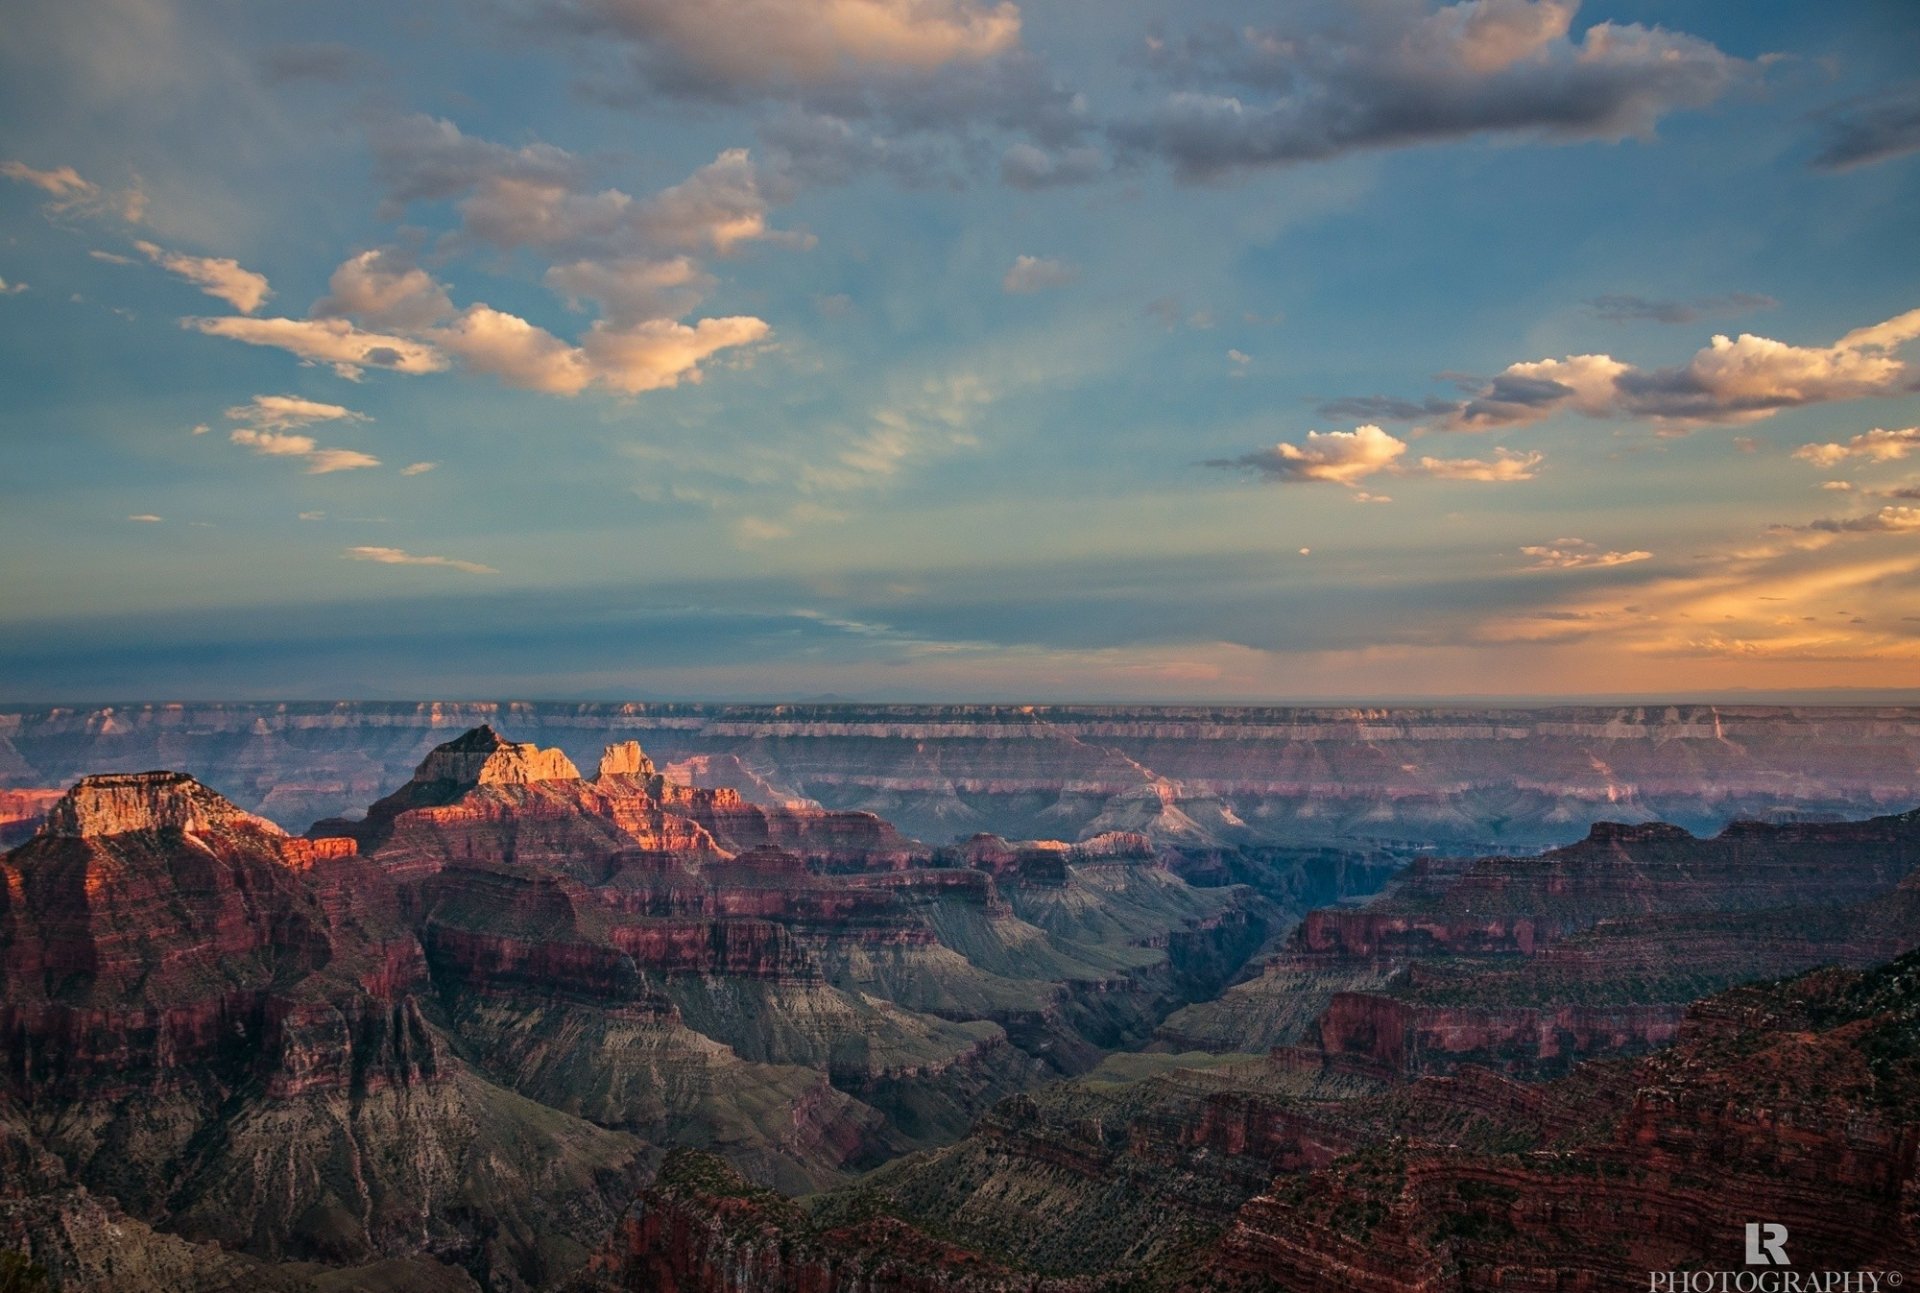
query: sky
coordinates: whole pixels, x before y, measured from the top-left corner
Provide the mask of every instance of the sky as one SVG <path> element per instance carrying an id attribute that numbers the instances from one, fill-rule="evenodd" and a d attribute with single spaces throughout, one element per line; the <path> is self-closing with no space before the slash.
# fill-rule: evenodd
<path id="1" fill-rule="evenodd" d="M 18 0 L 0 56 L 0 700 L 468 697 L 1230 702 L 1920 689 L 1920 18 L 1908 0 L 1851 3 L 1345 0 L 468 0 L 270 6 L 231 0 Z"/>

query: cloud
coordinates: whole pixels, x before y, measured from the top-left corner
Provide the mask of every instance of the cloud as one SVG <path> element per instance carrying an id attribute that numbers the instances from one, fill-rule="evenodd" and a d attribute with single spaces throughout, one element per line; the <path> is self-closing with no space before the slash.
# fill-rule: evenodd
<path id="1" fill-rule="evenodd" d="M 1733 316 L 1776 307 L 1779 302 L 1770 296 L 1745 292 L 1687 300 L 1657 299 L 1628 294 L 1609 294 L 1594 298 L 1586 304 L 1598 318 L 1614 322 L 1645 320 L 1673 324 L 1691 323 L 1707 317 Z"/>
<path id="2" fill-rule="evenodd" d="M 380 248 L 357 253 L 335 268 L 329 280 L 329 294 L 314 305 L 312 312 L 316 317 L 351 317 L 370 327 L 387 327 L 405 330 L 426 327 L 452 315 L 456 309 L 443 286 L 396 248 Z"/>
<path id="3" fill-rule="evenodd" d="M 1208 178 L 1231 169 L 1325 159 L 1359 149 L 1408 146 L 1489 134 L 1517 135 L 1556 142 L 1650 136 L 1662 115 L 1711 103 L 1754 68 L 1702 39 L 1657 27 L 1599 22 L 1574 39 L 1570 31 L 1578 0 L 1471 0 L 1435 9 L 1403 2 L 1363 6 L 1329 5 L 1291 18 L 1286 28 L 1214 29 L 1178 40 L 1154 38 L 1147 47 L 1148 66 L 1171 88 L 1153 111 L 1111 127 L 1116 141 L 1136 154 L 1158 154 L 1188 178 Z"/>
<path id="4" fill-rule="evenodd" d="M 678 318 L 694 310 L 714 284 L 713 277 L 688 256 L 678 256 L 661 259 L 635 258 L 607 260 L 582 259 L 550 267 L 542 282 L 576 309 L 584 302 L 594 302 L 608 320 L 633 322 L 653 318 Z"/>
<path id="5" fill-rule="evenodd" d="M 1014 3 L 981 4 L 966 0 L 705 0 L 695 5 L 676 0 L 556 0 L 554 7 L 565 24 L 585 36 L 627 43 L 637 71 L 671 88 L 718 90 L 722 87 L 761 89 L 846 82 L 875 69 L 925 73 L 947 64 L 988 59 L 1018 48 L 1021 16 Z"/>
<path id="6" fill-rule="evenodd" d="M 367 416 L 339 405 L 324 403 L 296 396 L 276 395 L 255 395 L 247 404 L 231 407 L 224 413 L 228 420 L 241 423 L 258 430 L 285 431 L 320 422 L 335 421 L 371 421 Z"/>
<path id="7" fill-rule="evenodd" d="M 1833 109 L 1827 114 L 1821 147 L 1811 163 L 1818 170 L 1839 171 L 1873 164 L 1920 150 L 1920 80 Z"/>
<path id="8" fill-rule="evenodd" d="M 1822 518 L 1803 525 L 1774 527 L 1778 530 L 1833 534 L 1911 533 L 1920 532 L 1920 508 L 1902 505 L 1886 505 L 1877 512 L 1849 518 Z"/>
<path id="9" fill-rule="evenodd" d="M 1451 429 L 1473 431 L 1526 425 L 1567 410 L 1596 418 L 1647 418 L 1677 424 L 1748 423 L 1787 408 L 1901 393 L 1910 381 L 1907 365 L 1894 351 L 1920 336 L 1920 308 L 1875 325 L 1857 329 L 1827 346 L 1798 346 L 1751 334 L 1717 335 L 1685 365 L 1646 371 L 1604 354 L 1586 354 L 1512 364 L 1458 406 L 1447 424 Z"/>
<path id="10" fill-rule="evenodd" d="M 1350 432 L 1308 432 L 1303 445 L 1283 443 L 1231 459 L 1209 461 L 1208 466 L 1251 469 L 1279 482 L 1327 482 L 1350 486 L 1391 466 L 1407 451 L 1407 444 L 1374 425 L 1363 425 Z"/>
<path id="11" fill-rule="evenodd" d="M 146 523 L 161 523 L 164 518 L 154 514 L 133 514 L 126 518 L 129 522 Z"/>
<path id="12" fill-rule="evenodd" d="M 249 448 L 259 455 L 279 457 L 296 457 L 306 460 L 306 474 L 317 475 L 380 466 L 378 458 L 358 451 L 318 447 L 312 437 L 306 435 L 241 427 L 232 431 L 229 438 L 232 442 Z"/>
<path id="13" fill-rule="evenodd" d="M 682 181 L 644 199 L 616 188 L 596 188 L 587 182 L 586 166 L 566 150 L 540 143 L 513 148 L 463 134 L 453 123 L 418 114 L 382 124 L 374 131 L 375 173 L 395 214 L 411 202 L 458 199 L 464 238 L 503 249 L 531 248 L 564 257 L 642 257 L 672 250 L 730 253 L 757 239 L 802 246 L 807 239 L 769 227 L 769 207 L 756 165 L 746 149 L 727 149 Z"/>
<path id="14" fill-rule="evenodd" d="M 1499 483 L 1531 480 L 1544 458 L 1544 454 L 1534 451 L 1521 453 L 1502 448 L 1494 450 L 1493 459 L 1444 459 L 1424 456 L 1418 460 L 1417 469 L 1401 469 L 1403 474 L 1424 476 L 1435 479 Z"/>
<path id="15" fill-rule="evenodd" d="M 1871 517 L 1835 530 L 1810 531 L 1809 527 L 1775 527 L 1773 542 L 1740 545 L 1696 555 L 1685 575 L 1590 582 L 1557 600 L 1488 619 L 1479 631 L 1487 644 L 1587 642 L 1614 669 L 1634 657 L 1800 661 L 1913 661 L 1920 658 L 1920 636 L 1888 627 L 1901 614 L 1920 610 L 1914 579 L 1920 560 L 1905 544 L 1863 555 L 1857 546 L 1875 543 L 1875 534 L 1920 529 L 1920 513 L 1908 519 Z M 1874 607 L 1874 623 L 1862 622 L 1861 606 Z"/>
<path id="16" fill-rule="evenodd" d="M 435 341 L 471 370 L 489 374 L 512 386 L 560 395 L 574 395 L 594 384 L 628 395 L 702 381 L 701 362 L 719 351 L 764 340 L 772 331 L 764 321 L 750 317 L 712 318 L 690 325 L 657 318 L 623 326 L 596 321 L 577 347 L 517 316 L 480 304 L 468 307 L 447 326 L 431 333 Z"/>
<path id="17" fill-rule="evenodd" d="M 1020 254 L 1002 277 L 1002 291 L 1011 294 L 1029 294 L 1070 284 L 1078 276 L 1075 267 L 1061 260 Z"/>
<path id="18" fill-rule="evenodd" d="M 397 335 L 363 331 L 344 319 L 332 318 L 303 320 L 284 318 L 215 317 L 183 319 L 182 326 L 210 335 L 288 351 L 309 363 L 329 363 L 340 376 L 356 381 L 367 366 L 415 375 L 440 371 L 447 367 L 446 357 L 433 346 Z"/>
<path id="19" fill-rule="evenodd" d="M 1089 182 L 1105 173 L 1108 168 L 1107 156 L 1097 147 L 1078 146 L 1047 150 L 1024 141 L 1010 146 L 1001 156 L 1000 175 L 1003 182 L 1014 188 L 1032 190 Z"/>
<path id="20" fill-rule="evenodd" d="M 1409 445 L 1375 425 L 1363 425 L 1350 432 L 1308 432 L 1302 444 L 1281 443 L 1234 458 L 1210 460 L 1202 465 L 1219 468 L 1252 470 L 1276 482 L 1326 482 L 1357 488 L 1361 481 L 1378 474 L 1415 478 L 1507 484 L 1532 479 L 1544 456 L 1537 452 L 1521 454 L 1501 447 L 1491 459 L 1445 459 L 1425 456 L 1410 465 L 1402 461 Z M 1361 501 L 1392 501 L 1380 495 L 1366 495 Z"/>
<path id="21" fill-rule="evenodd" d="M 1844 443 L 1831 442 L 1805 444 L 1794 450 L 1793 457 L 1822 468 L 1831 467 L 1849 458 L 1862 458 L 1876 463 L 1903 459 L 1920 446 L 1920 426 L 1895 430 L 1877 428 L 1854 436 Z"/>
<path id="22" fill-rule="evenodd" d="M 29 285 L 23 282 L 10 282 L 0 277 L 0 295 L 14 295 L 30 290 Z"/>
<path id="23" fill-rule="evenodd" d="M 224 301 L 244 314 L 252 314 L 273 294 L 265 275 L 242 268 L 234 259 L 200 257 L 169 251 L 147 241 L 139 241 L 133 245 L 154 264 L 198 286 L 205 294 Z"/>
<path id="24" fill-rule="evenodd" d="M 411 477 L 421 475 L 435 470 L 440 464 L 433 461 L 422 461 L 412 463 L 400 469 L 400 474 L 405 477 Z"/>
<path id="25" fill-rule="evenodd" d="M 116 217 L 127 223 L 139 223 L 144 219 L 147 199 L 138 184 L 124 190 L 110 191 L 84 178 L 71 166 L 61 166 L 51 170 L 39 170 L 16 160 L 0 161 L 0 176 L 37 188 L 49 196 L 44 208 L 48 214 L 57 216 Z"/>
<path id="26" fill-rule="evenodd" d="M 1519 552 L 1532 560 L 1524 569 L 1532 571 L 1603 568 L 1634 563 L 1650 559 L 1653 553 L 1643 550 L 1604 550 L 1584 539 L 1570 537 L 1556 539 L 1547 545 L 1523 546 Z"/>
<path id="27" fill-rule="evenodd" d="M 1423 418 L 1448 416 L 1458 412 L 1459 401 L 1430 396 L 1419 401 L 1388 396 L 1361 396 L 1338 399 L 1320 405 L 1317 411 L 1324 417 L 1335 419 L 1352 419 L 1370 421 L 1415 421 Z"/>
<path id="28" fill-rule="evenodd" d="M 260 58 L 261 73 L 271 82 L 281 84 L 303 81 L 342 84 L 354 79 L 362 69 L 364 57 L 350 46 L 335 41 L 283 45 L 267 50 Z"/>
<path id="29" fill-rule="evenodd" d="M 500 573 L 497 569 L 479 563 L 434 555 L 416 555 L 399 548 L 374 546 L 358 546 L 347 549 L 342 555 L 345 559 L 395 565 L 442 567 L 473 574 L 494 575 Z"/>

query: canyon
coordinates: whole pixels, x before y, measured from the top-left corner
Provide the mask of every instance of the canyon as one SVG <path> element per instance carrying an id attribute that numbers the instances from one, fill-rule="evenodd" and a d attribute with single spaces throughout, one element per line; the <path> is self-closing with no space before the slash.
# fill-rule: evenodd
<path id="1" fill-rule="evenodd" d="M 1920 811 L 1840 813 L 1836 805 L 1894 806 L 1911 716 L 1699 710 L 1616 715 L 1576 738 L 1640 769 L 1604 812 L 1537 849 L 1547 818 L 1485 820 L 1461 838 L 1508 834 L 1508 850 L 1444 848 L 1434 798 L 1395 800 L 1361 777 L 1324 821 L 1261 813 L 1247 784 L 1146 772 L 1279 740 L 1277 710 L 1141 716 L 987 710 L 842 716 L 630 707 L 664 742 L 607 730 L 608 707 L 529 707 L 558 747 L 507 738 L 478 707 L 353 706 L 349 724 L 298 726 L 335 708 L 199 706 L 9 715 L 4 822 L 27 837 L 0 860 L 0 1250 L 59 1289 L 925 1291 L 1600 1289 L 1706 1260 L 1736 1265 L 1742 1225 L 1757 1216 L 1790 1226 L 1798 1262 L 1912 1268 L 1920 1187 Z M 1348 712 L 1307 740 L 1352 761 L 1448 748 L 1438 716 Z M 1551 752 L 1538 714 L 1524 735 L 1462 737 L 1454 774 L 1493 781 L 1496 761 Z M 1047 750 L 1115 762 L 1095 738 L 1161 744 L 1108 782 L 1046 765 Z M 860 761 L 898 762 L 886 793 L 942 832 L 915 831 L 870 810 Z M 1647 820 L 1652 768 L 1665 760 L 1667 795 L 1695 788 L 1682 824 Z M 91 751 L 107 765 L 54 792 L 37 784 Z M 1762 792 L 1797 740 L 1810 767 Z M 982 822 L 1051 824 L 1052 832 L 988 833 Z M 1455 782 L 1450 813 L 1493 793 Z M 1721 820 L 1758 796 L 1769 820 Z"/>
<path id="2" fill-rule="evenodd" d="M 592 766 L 602 745 L 635 739 L 683 783 L 741 791 L 750 800 L 873 812 L 934 845 L 986 831 L 1008 838 L 1078 839 L 1118 829 L 1181 847 L 1401 842 L 1458 852 L 1545 847 L 1577 838 L 1592 820 L 1663 821 L 1709 833 L 1734 820 L 1863 817 L 1909 807 L 1920 763 L 1920 713 L 1895 706 L 1568 706 L 1548 708 L 1197 707 L 624 704 L 479 702 L 158 704 L 0 709 L 0 787 L 62 788 L 86 773 L 167 768 L 189 772 L 246 808 L 298 832 L 318 818 L 354 812 L 404 779 L 433 746 L 484 722 L 562 751 L 579 766 Z"/>

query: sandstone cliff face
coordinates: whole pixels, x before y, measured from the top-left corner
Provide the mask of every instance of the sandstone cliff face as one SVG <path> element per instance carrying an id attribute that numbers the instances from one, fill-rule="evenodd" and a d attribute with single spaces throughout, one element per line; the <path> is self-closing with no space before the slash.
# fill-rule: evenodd
<path id="1" fill-rule="evenodd" d="M 1564 843 L 1594 819 L 1667 820 L 1709 832 L 1734 819 L 1804 813 L 1857 817 L 1907 806 L 1920 762 L 1920 721 L 1910 709 L 1863 707 L 1570 707 L 1537 710 L 1200 707 L 768 706 L 462 704 L 277 704 L 34 709 L 0 712 L 0 785 L 60 785 L 93 771 L 182 766 L 291 828 L 357 808 L 405 777 L 433 745 L 484 722 L 558 746 L 585 768 L 606 741 L 639 740 L 695 786 L 732 788 L 771 806 L 801 801 L 874 812 L 920 837 L 940 843 L 984 829 L 1011 838 L 1075 838 L 1113 828 L 1140 829 L 1187 848 L 1365 839 L 1483 848 Z"/>

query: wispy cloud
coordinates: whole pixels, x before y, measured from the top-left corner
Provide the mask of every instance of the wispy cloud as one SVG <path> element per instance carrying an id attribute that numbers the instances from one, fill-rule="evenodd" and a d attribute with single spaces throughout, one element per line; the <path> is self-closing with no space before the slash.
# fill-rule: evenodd
<path id="1" fill-rule="evenodd" d="M 282 431 L 322 422 L 335 421 L 366 422 L 372 420 L 365 415 L 342 406 L 290 395 L 257 395 L 245 404 L 228 408 L 225 413 L 226 419 L 258 429 Z"/>
<path id="2" fill-rule="evenodd" d="M 1775 308 L 1779 301 L 1765 295 L 1741 292 L 1724 295 L 1680 300 L 1652 298 L 1629 294 L 1610 294 L 1597 297 L 1588 302 L 1589 309 L 1598 317 L 1611 322 L 1648 321 L 1675 324 L 1687 324 L 1704 318 L 1734 316 Z"/>
<path id="3" fill-rule="evenodd" d="M 1826 117 L 1822 146 L 1811 162 L 1817 170 L 1842 171 L 1870 165 L 1920 150 L 1920 80 L 1866 98 L 1855 100 L 1830 110 Z"/>
<path id="4" fill-rule="evenodd" d="M 418 555 L 399 548 L 374 546 L 358 546 L 347 549 L 343 555 L 345 559 L 391 565 L 442 567 L 473 574 L 494 575 L 500 573 L 497 569 L 483 564 L 436 555 Z"/>
<path id="5" fill-rule="evenodd" d="M 1026 255 L 1019 255 L 1004 275 L 1001 282 L 1002 290 L 1010 294 L 1029 294 L 1070 284 L 1078 276 L 1075 267 L 1059 259 Z"/>
<path id="6" fill-rule="evenodd" d="M 431 461 L 422 461 L 409 464 L 400 469 L 400 475 L 407 477 L 417 476 L 433 471 L 441 464 Z"/>
<path id="7" fill-rule="evenodd" d="M 231 442 L 245 447 L 262 456 L 300 458 L 306 463 L 306 474 L 319 475 L 380 466 L 380 459 L 359 451 L 318 446 L 313 438 L 302 434 L 257 430 L 241 426 L 230 433 Z"/>
<path id="8" fill-rule="evenodd" d="M 273 294 L 266 276 L 242 267 L 233 259 L 194 256 L 167 250 L 147 241 L 138 241 L 133 245 L 151 261 L 163 269 L 196 285 L 207 295 L 224 301 L 244 314 L 252 314 Z"/>
<path id="9" fill-rule="evenodd" d="M 109 190 L 83 177 L 71 166 L 61 166 L 48 170 L 37 169 L 16 160 L 0 161 L 0 176 L 37 188 L 48 195 L 45 209 L 48 214 L 58 216 L 115 217 L 127 223 L 140 223 L 145 217 L 147 200 L 138 183 L 124 190 Z"/>
<path id="10" fill-rule="evenodd" d="M 1611 567 L 1649 560 L 1654 554 L 1645 550 L 1605 550 L 1587 540 L 1575 537 L 1554 539 L 1550 544 L 1523 546 L 1519 551 L 1531 561 L 1523 568 L 1529 571 L 1567 570 Z"/>

